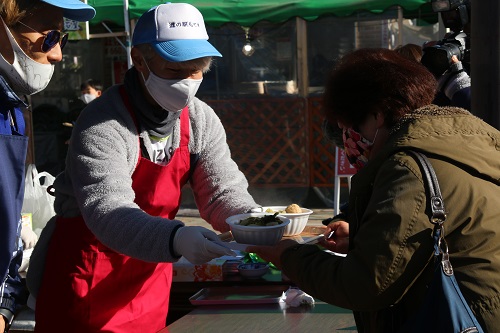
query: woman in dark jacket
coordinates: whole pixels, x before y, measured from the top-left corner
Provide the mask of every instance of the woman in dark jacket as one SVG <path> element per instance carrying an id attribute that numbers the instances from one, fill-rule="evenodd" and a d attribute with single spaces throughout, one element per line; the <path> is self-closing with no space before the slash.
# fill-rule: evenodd
<path id="1" fill-rule="evenodd" d="M 435 79 L 422 65 L 405 59 L 393 51 L 382 49 L 361 49 L 345 56 L 331 73 L 325 89 L 324 106 L 326 119 L 342 129 L 345 150 L 350 161 L 359 170 L 352 179 L 347 220 L 331 223 L 327 229 L 335 232 L 332 238 L 322 243 L 327 249 L 348 254 L 344 257 L 332 255 L 315 245 L 300 245 L 292 240 L 284 240 L 275 247 L 252 247 L 247 249 L 274 263 L 305 292 L 332 304 L 353 310 L 359 332 L 397 332 L 401 326 L 420 306 L 432 275 L 433 240 L 431 236 L 433 225 L 429 222 L 428 205 L 422 174 L 416 162 L 405 150 L 411 149 L 424 153 L 430 160 L 437 174 L 447 211 L 444 231 L 456 277 L 465 297 L 486 332 L 500 332 L 500 146 L 500 132 L 464 109 L 431 105 L 436 87 Z"/>

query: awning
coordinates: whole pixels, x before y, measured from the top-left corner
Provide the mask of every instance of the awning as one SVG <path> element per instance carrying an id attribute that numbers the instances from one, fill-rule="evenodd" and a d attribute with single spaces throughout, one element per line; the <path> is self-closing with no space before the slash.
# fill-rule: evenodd
<path id="1" fill-rule="evenodd" d="M 191 3 L 201 11 L 208 26 L 219 26 L 226 23 L 234 23 L 244 26 L 251 26 L 259 21 L 284 22 L 294 17 L 299 17 L 309 20 L 314 20 L 321 16 L 331 15 L 340 16 L 348 16 L 360 11 L 365 11 L 373 13 L 381 13 L 391 7 L 398 5 L 402 7 L 404 11 L 417 13 L 423 7 L 427 13 L 431 0 L 272 0 L 183 0 L 182 2 Z M 120 26 L 124 26 L 124 18 L 123 11 L 125 0 L 87 0 L 96 10 L 96 17 L 89 23 L 96 24 L 103 22 L 112 22 Z M 130 20 L 136 19 L 153 6 L 164 3 L 166 1 L 152 0 L 128 0 Z M 415 18 L 420 16 L 416 13 Z"/>

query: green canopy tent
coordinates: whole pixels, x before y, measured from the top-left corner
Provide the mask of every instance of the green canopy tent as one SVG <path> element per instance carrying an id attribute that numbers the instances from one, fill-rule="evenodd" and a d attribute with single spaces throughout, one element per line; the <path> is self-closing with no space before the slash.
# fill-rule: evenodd
<path id="1" fill-rule="evenodd" d="M 405 12 L 416 12 L 425 5 L 429 5 L 430 0 L 285 0 L 205 0 L 183 0 L 183 2 L 191 3 L 201 11 L 207 24 L 213 26 L 219 26 L 226 23 L 234 23 L 244 26 L 251 26 L 257 22 L 263 20 L 274 22 L 283 22 L 295 17 L 300 17 L 306 20 L 314 20 L 323 15 L 347 16 L 360 11 L 368 11 L 374 13 L 381 13 L 387 9 L 397 5 L 402 7 Z M 121 26 L 125 26 L 124 18 L 127 14 L 130 20 L 136 19 L 153 6 L 164 3 L 166 1 L 152 0 L 88 0 L 88 3 L 96 8 L 97 14 L 90 24 L 98 24 L 104 21 L 108 21 Z M 123 11 L 128 8 L 127 13 Z"/>
<path id="2" fill-rule="evenodd" d="M 267 0 L 181 0 L 196 6 L 203 14 L 207 25 L 218 26 L 228 23 L 233 23 L 248 27 L 260 21 L 265 20 L 278 23 L 297 17 L 307 20 L 314 20 L 319 17 L 329 15 L 348 16 L 364 10 L 373 13 L 381 13 L 394 6 L 401 6 L 405 18 L 419 18 L 434 24 L 437 20 L 437 15 L 431 12 L 430 0 L 278 0 L 271 1 Z M 472 67 L 478 67 L 476 72 L 489 73 L 496 71 L 480 71 L 480 66 L 486 67 L 494 64 L 496 68 L 500 67 L 498 53 L 490 51 L 500 49 L 491 43 L 498 40 L 491 36 L 498 24 L 489 27 L 485 22 L 497 22 L 496 18 L 500 12 L 500 6 L 497 0 L 476 1 L 477 10 L 472 15 L 479 19 L 475 21 L 476 40 L 480 40 L 474 52 L 482 57 L 477 57 Z M 88 0 L 88 3 L 96 8 L 97 14 L 90 24 L 95 26 L 107 21 L 124 28 L 126 36 L 130 36 L 129 20 L 137 19 L 150 8 L 165 2 L 157 0 Z M 475 109 L 486 109 L 491 110 L 488 105 L 500 105 L 500 99 L 492 103 L 492 96 L 498 96 L 498 77 L 488 83 L 487 73 L 477 79 L 491 88 L 492 92 L 487 92 L 480 88 L 484 84 L 476 84 L 475 94 L 485 98 L 476 98 L 476 102 L 484 101 L 485 105 L 477 105 Z M 489 115 L 493 114 L 491 122 L 500 128 L 500 117 L 497 110 L 486 113 Z"/>
<path id="3" fill-rule="evenodd" d="M 421 18 L 430 17 L 430 21 L 437 21 L 437 15 L 433 14 L 430 8 L 430 0 L 285 0 L 181 0 L 187 3 L 191 3 L 201 11 L 207 25 L 217 27 L 227 23 L 237 24 L 243 27 L 250 27 L 259 21 L 267 21 L 275 23 L 281 23 L 297 17 L 310 21 L 326 15 L 347 16 L 363 11 L 377 14 L 395 6 L 400 6 L 401 11 L 409 18 Z M 130 55 L 130 38 L 132 30 L 129 23 L 135 20 L 152 7 L 167 2 L 158 0 L 87 0 L 96 10 L 96 15 L 90 23 L 91 29 L 90 38 L 118 36 L 126 36 L 128 42 L 122 46 L 126 49 L 126 53 Z M 92 34 L 92 28 L 101 25 L 110 33 L 106 34 Z M 108 26 L 111 23 L 122 31 L 117 34 Z M 128 55 L 128 64 L 131 65 L 131 59 Z"/>

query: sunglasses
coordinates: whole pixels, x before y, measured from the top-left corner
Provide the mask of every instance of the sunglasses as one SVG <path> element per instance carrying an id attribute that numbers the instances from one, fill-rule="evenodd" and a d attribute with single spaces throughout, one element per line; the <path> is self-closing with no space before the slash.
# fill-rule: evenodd
<path id="1" fill-rule="evenodd" d="M 19 23 L 35 32 L 36 32 L 44 36 L 44 40 L 42 45 L 41 47 L 41 51 L 45 53 L 54 48 L 58 42 L 60 45 L 61 50 L 63 49 L 66 44 L 68 40 L 68 34 L 66 33 L 61 33 L 60 31 L 56 30 L 52 30 L 50 31 L 46 34 L 40 32 L 30 27 L 24 23 L 20 21 L 17 23 Z"/>

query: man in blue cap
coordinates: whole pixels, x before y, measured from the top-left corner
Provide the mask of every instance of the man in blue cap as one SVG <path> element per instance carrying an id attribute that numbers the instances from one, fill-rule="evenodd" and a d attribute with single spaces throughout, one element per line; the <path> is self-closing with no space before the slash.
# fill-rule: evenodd
<path id="1" fill-rule="evenodd" d="M 55 179 L 55 227 L 48 246 L 43 277 L 38 293 L 32 287 L 32 274 L 36 271 L 31 263 L 27 276 L 28 288 L 36 298 L 36 332 L 53 332 L 55 307 L 58 314 L 57 325 L 70 328 L 73 333 L 111 332 L 156 332 L 165 327 L 174 263 L 182 257 L 194 264 L 201 264 L 222 256 L 235 254 L 222 243 L 215 232 L 204 227 L 186 225 L 175 217 L 181 202 L 181 187 L 189 182 L 202 218 L 218 231 L 230 231 L 225 219 L 231 216 L 249 211 L 258 206 L 248 192 L 248 182 L 231 157 L 224 129 L 214 110 L 195 96 L 204 74 L 209 69 L 212 58 L 222 56 L 209 42 L 202 15 L 194 6 L 184 3 L 169 3 L 156 6 L 141 16 L 133 32 L 131 56 L 134 66 L 127 71 L 123 84 L 112 86 L 82 111 L 74 127 L 68 151 L 66 169 Z M 45 230 L 54 222 L 53 218 L 44 230 L 31 257 L 32 261 L 44 243 Z"/>
<path id="2" fill-rule="evenodd" d="M 17 310 L 27 297 L 17 270 L 22 261 L 22 245 L 20 248 L 21 210 L 23 200 L 25 174 L 24 170 L 28 138 L 24 135 L 25 127 L 22 110 L 28 106 L 22 99 L 24 95 L 32 95 L 42 90 L 48 85 L 54 70 L 54 64 L 62 60 L 62 49 L 67 41 L 67 34 L 62 33 L 64 17 L 77 21 L 87 21 L 94 17 L 96 11 L 91 7 L 78 0 L 1 0 L 0 6 L 0 176 L 0 332 L 7 332 Z"/>

